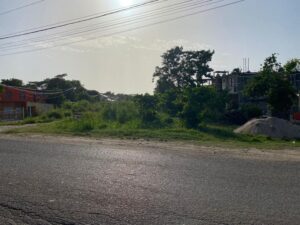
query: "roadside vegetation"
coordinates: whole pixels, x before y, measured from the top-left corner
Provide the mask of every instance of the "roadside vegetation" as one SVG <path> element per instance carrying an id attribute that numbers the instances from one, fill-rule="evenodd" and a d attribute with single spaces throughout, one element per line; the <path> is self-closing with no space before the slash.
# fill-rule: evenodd
<path id="1" fill-rule="evenodd" d="M 209 123 L 203 123 L 196 128 L 187 128 L 184 121 L 177 118 L 171 118 L 164 113 L 158 113 L 155 117 L 155 123 L 145 120 L 144 115 L 137 109 L 135 101 L 114 102 L 90 103 L 87 101 L 81 101 L 76 103 L 66 102 L 59 108 L 41 116 L 27 119 L 17 124 L 30 124 L 37 123 L 36 126 L 25 127 L 7 131 L 6 133 L 33 133 L 44 134 L 82 136 L 98 138 L 144 139 L 148 140 L 165 141 L 191 141 L 199 144 L 226 147 L 242 147 L 247 148 L 252 147 L 257 148 L 272 149 L 293 148 L 300 147 L 300 142 L 293 140 L 281 140 L 260 136 L 255 136 L 236 134 L 233 131 L 237 125 Z"/>
<path id="2" fill-rule="evenodd" d="M 269 148 L 300 147 L 300 142 L 293 140 L 276 140 L 266 137 L 236 134 L 232 131 L 239 125 L 251 119 L 262 115 L 261 109 L 254 104 L 249 103 L 236 107 L 227 91 L 219 91 L 211 85 L 206 83 L 207 79 L 211 78 L 213 69 L 209 67 L 214 51 L 185 51 L 180 47 L 175 47 L 165 53 L 162 57 L 162 65 L 156 68 L 153 78 L 156 85 L 154 94 L 134 95 L 115 95 L 111 93 L 101 94 L 96 91 L 86 90 L 79 81 L 70 81 L 65 79 L 66 75 L 59 75 L 54 78 L 45 80 L 41 82 L 30 82 L 27 86 L 15 79 L 1 81 L 7 85 L 35 88 L 48 91 L 53 90 L 64 90 L 76 86 L 76 91 L 66 93 L 56 98 L 51 98 L 48 102 L 55 105 L 56 109 L 37 117 L 29 118 L 13 124 L 38 124 L 37 126 L 21 128 L 7 131 L 11 133 L 38 133 L 80 135 L 99 137 L 135 138 L 154 139 L 163 141 L 172 140 L 187 140 L 199 142 L 203 144 L 212 145 L 244 147 Z M 283 68 L 277 61 L 276 55 L 271 55 L 265 62 L 260 73 L 244 90 L 244 96 L 252 99 L 265 97 L 273 115 L 285 117 L 295 101 L 296 94 L 288 81 L 288 70 L 292 70 L 299 66 L 299 61 L 295 60 L 288 62 Z M 12 123 L 2 123 L 1 125 L 7 125 Z M 234 72 L 239 72 L 237 68 Z"/>

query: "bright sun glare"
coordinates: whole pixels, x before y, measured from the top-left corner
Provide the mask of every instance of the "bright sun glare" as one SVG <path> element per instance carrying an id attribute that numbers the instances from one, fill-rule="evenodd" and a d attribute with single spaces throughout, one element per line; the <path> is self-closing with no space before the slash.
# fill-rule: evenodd
<path id="1" fill-rule="evenodd" d="M 133 4 L 133 0 L 120 0 L 120 5 L 124 7 L 127 7 L 132 5 Z"/>

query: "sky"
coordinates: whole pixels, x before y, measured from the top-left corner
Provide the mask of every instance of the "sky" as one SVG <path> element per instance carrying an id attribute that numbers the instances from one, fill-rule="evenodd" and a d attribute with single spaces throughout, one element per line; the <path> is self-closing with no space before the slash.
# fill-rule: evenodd
<path id="1" fill-rule="evenodd" d="M 299 42 L 300 30 L 300 0 L 246 0 L 237 4 L 176 20 L 126 32 L 116 32 L 86 33 L 79 34 L 75 37 L 71 36 L 57 42 L 59 46 L 55 47 L 56 43 L 48 41 L 37 43 L 30 42 L 28 47 L 20 46 L 10 50 L 3 48 L 6 43 L 14 44 L 27 38 L 50 37 L 55 32 L 63 32 L 69 29 L 78 29 L 82 26 L 93 25 L 100 22 L 107 23 L 106 18 L 44 32 L 0 41 L 0 79 L 15 78 L 21 79 L 26 82 L 40 80 L 67 72 L 69 79 L 80 80 L 86 88 L 104 92 L 108 91 L 131 94 L 140 93 L 152 93 L 155 85 L 152 81 L 152 76 L 156 66 L 161 65 L 161 55 L 169 49 L 179 45 L 188 50 L 215 50 L 211 66 L 215 70 L 231 70 L 237 67 L 242 67 L 244 58 L 250 58 L 250 71 L 258 71 L 265 58 L 273 53 L 279 53 L 278 59 L 283 63 L 292 58 L 300 58 L 300 46 Z M 33 0 L 0 0 L 0 38 L 9 34 L 32 28 L 44 26 L 59 22 L 117 9 L 147 1 L 143 0 L 46 0 L 39 1 Z M 136 15 L 144 15 L 152 10 L 158 10 L 157 6 L 148 6 L 122 12 L 107 18 L 113 20 L 130 18 Z M 119 27 L 117 31 L 135 28 L 135 26 L 127 24 Z M 179 0 L 165 0 L 166 4 L 176 4 Z M 9 11 L 31 3 L 35 4 L 17 10 Z M 156 16 L 153 20 L 158 22 L 165 18 Z M 222 0 L 227 3 L 235 0 Z M 147 23 L 142 21 L 141 25 Z M 24 53 L 17 52 L 28 51 Z"/>

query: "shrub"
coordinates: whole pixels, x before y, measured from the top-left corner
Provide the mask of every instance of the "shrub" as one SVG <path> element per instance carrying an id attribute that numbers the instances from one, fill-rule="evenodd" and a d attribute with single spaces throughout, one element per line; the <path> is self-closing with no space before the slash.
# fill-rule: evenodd
<path id="1" fill-rule="evenodd" d="M 62 119 L 63 117 L 63 115 L 62 111 L 58 110 L 53 110 L 51 111 L 46 114 L 47 118 L 52 119 Z"/>
<path id="2" fill-rule="evenodd" d="M 244 116 L 247 121 L 254 118 L 260 117 L 262 114 L 262 110 L 258 107 L 256 105 L 250 104 L 247 104 L 243 105 L 241 110 Z"/>
<path id="3" fill-rule="evenodd" d="M 258 107 L 256 105 L 250 104 L 246 104 L 241 107 L 241 108 L 236 110 L 232 110 L 226 113 L 225 116 L 226 119 L 228 123 L 240 125 L 254 118 L 260 117 L 262 114 L 262 110 Z"/>
<path id="4" fill-rule="evenodd" d="M 30 117 L 26 118 L 23 122 L 25 124 L 32 124 L 36 123 L 36 118 L 32 117 Z"/>
<path id="5" fill-rule="evenodd" d="M 226 99 L 226 93 L 218 93 L 214 88 L 210 87 L 202 87 L 190 88 L 185 90 L 183 94 L 183 100 L 182 98 L 183 105 L 183 109 L 180 115 L 184 123 L 187 128 L 197 128 L 200 123 L 207 121 L 217 121 L 223 117 L 223 113 L 225 109 Z"/>
<path id="6" fill-rule="evenodd" d="M 65 116 L 63 117 L 72 117 L 72 115 L 73 115 L 71 111 L 64 111 L 63 115 Z"/>
<path id="7" fill-rule="evenodd" d="M 96 128 L 97 126 L 98 121 L 95 114 L 93 113 L 85 113 L 82 118 L 76 121 L 74 121 L 74 124 L 73 131 L 78 132 L 87 132 L 92 130 Z"/>
<path id="8" fill-rule="evenodd" d="M 144 94 L 146 95 L 138 95 L 135 97 L 135 101 L 137 105 L 141 120 L 144 125 L 152 126 L 150 125 L 152 124 L 156 124 L 159 120 L 157 113 L 157 104 L 158 102 L 156 96 L 152 96 L 148 94 Z"/>
<path id="9" fill-rule="evenodd" d="M 98 129 L 106 129 L 108 126 L 105 124 L 100 124 L 98 127 Z"/>
<path id="10" fill-rule="evenodd" d="M 115 108 L 113 104 L 106 104 L 103 106 L 102 113 L 102 119 L 105 120 L 111 121 L 115 121 L 117 117 L 116 106 Z"/>

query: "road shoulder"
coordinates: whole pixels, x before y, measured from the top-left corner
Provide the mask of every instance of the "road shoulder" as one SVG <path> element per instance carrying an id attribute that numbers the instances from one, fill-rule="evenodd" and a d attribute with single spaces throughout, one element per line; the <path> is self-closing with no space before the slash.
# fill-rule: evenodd
<path id="1" fill-rule="evenodd" d="M 42 134 L 1 134 L 0 140 L 25 141 L 43 143 L 65 144 L 70 145 L 105 146 L 121 149 L 148 149 L 154 151 L 179 151 L 188 154 L 221 155 L 225 157 L 234 157 L 252 159 L 260 160 L 283 161 L 293 161 L 300 162 L 300 150 L 296 149 L 282 149 L 280 150 L 248 148 L 235 148 L 221 147 L 202 145 L 198 142 L 186 141 L 160 141 L 140 139 L 127 139 L 105 138 L 79 137 L 71 136 L 46 135 Z"/>

